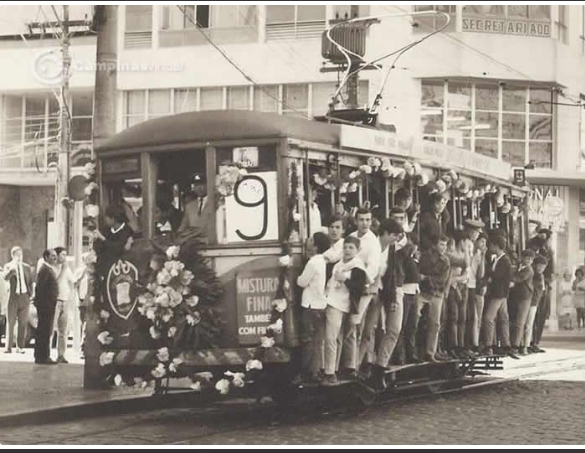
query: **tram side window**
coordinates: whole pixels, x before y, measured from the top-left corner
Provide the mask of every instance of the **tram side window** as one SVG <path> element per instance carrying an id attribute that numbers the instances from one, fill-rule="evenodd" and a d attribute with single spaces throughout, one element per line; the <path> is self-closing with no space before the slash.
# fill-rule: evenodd
<path id="1" fill-rule="evenodd" d="M 157 156 L 157 181 L 155 203 L 153 212 L 155 235 L 159 235 L 186 230 L 193 227 L 198 229 L 205 238 L 208 232 L 208 226 L 214 209 L 207 201 L 206 157 L 204 148 L 185 151 L 161 154 Z"/>
<path id="2" fill-rule="evenodd" d="M 114 158 L 104 160 L 102 166 L 102 175 L 104 186 L 104 190 L 103 197 L 106 205 L 117 204 L 123 208 L 128 226 L 134 231 L 134 237 L 142 237 L 142 222 L 141 216 L 143 203 L 142 184 L 142 180 L 140 176 L 140 160 L 138 156 L 130 156 L 132 157 Z"/>
<path id="3" fill-rule="evenodd" d="M 252 243 L 256 241 L 274 241 L 279 239 L 279 209 L 286 209 L 286 206 L 278 204 L 276 145 L 267 146 L 224 147 L 216 149 L 216 157 L 217 165 L 215 179 L 216 195 L 218 208 L 216 218 L 216 230 L 219 243 Z M 234 176 L 239 179 L 236 184 Z"/>

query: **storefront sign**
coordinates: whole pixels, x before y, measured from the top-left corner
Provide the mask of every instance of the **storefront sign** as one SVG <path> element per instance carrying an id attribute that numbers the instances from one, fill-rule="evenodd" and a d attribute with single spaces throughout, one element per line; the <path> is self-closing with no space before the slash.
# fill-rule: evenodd
<path id="1" fill-rule="evenodd" d="M 566 210 L 566 202 L 568 194 L 568 188 L 561 186 L 545 186 L 537 185 L 532 187 L 528 201 L 528 207 L 529 219 L 533 221 L 540 222 L 543 226 L 547 226 L 551 228 L 553 232 L 559 232 L 563 230 L 566 221 L 568 217 Z"/>
<path id="2" fill-rule="evenodd" d="M 278 281 L 279 269 L 267 269 L 249 272 L 244 272 L 236 274 L 236 295 L 238 336 L 240 344 L 245 345 L 259 344 L 262 336 L 266 335 L 266 329 L 271 323 L 272 303 L 275 298 L 278 287 Z M 276 339 L 278 342 L 278 334 Z"/>
<path id="3" fill-rule="evenodd" d="M 228 242 L 263 241 L 278 240 L 277 172 L 260 172 L 250 174 L 244 177 L 235 185 L 233 195 L 226 197 L 226 235 Z"/>
<path id="4" fill-rule="evenodd" d="M 522 35 L 544 37 L 550 37 L 550 22 L 541 22 L 503 18 L 467 17 L 463 17 L 462 22 L 462 30 L 468 32 L 475 32 L 518 35 Z"/>

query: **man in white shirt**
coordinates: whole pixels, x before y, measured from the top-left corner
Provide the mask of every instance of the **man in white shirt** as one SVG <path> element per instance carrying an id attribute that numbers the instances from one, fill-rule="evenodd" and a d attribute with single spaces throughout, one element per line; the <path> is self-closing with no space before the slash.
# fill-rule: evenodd
<path id="1" fill-rule="evenodd" d="M 54 249 L 58 256 L 58 263 L 60 267 L 60 271 L 57 277 L 58 289 L 57 305 L 55 311 L 55 329 L 57 332 L 57 346 L 58 354 L 57 363 L 68 363 L 65 356 L 67 346 L 68 326 L 69 308 L 70 310 L 69 302 L 74 280 L 74 276 L 66 261 L 67 255 L 66 249 L 62 247 L 58 247 Z"/>
<path id="2" fill-rule="evenodd" d="M 328 230 L 330 245 L 330 247 L 323 255 L 328 264 L 335 264 L 341 260 L 343 253 L 343 238 L 345 231 L 344 221 L 342 216 L 336 215 L 329 220 Z"/>
<path id="3" fill-rule="evenodd" d="M 372 215 L 369 209 L 365 208 L 359 208 L 356 214 L 357 230 L 349 236 L 357 237 L 360 241 L 360 248 L 357 256 L 364 262 L 368 282 L 364 296 L 360 299 L 358 311 L 357 315 L 349 315 L 346 324 L 344 331 L 344 342 L 340 357 L 339 369 L 354 377 L 358 364 L 358 347 L 361 340 L 361 333 L 363 329 L 363 324 L 364 316 L 373 298 L 377 293 L 377 287 L 375 283 L 380 269 L 381 249 L 380 243 L 376 235 L 371 231 L 372 219 Z"/>

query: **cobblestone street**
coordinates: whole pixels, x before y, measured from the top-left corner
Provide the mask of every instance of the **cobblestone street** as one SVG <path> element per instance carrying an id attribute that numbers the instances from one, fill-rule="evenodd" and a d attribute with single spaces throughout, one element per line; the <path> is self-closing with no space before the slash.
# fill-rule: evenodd
<path id="1" fill-rule="evenodd" d="M 206 408 L 169 410 L 140 414 L 90 418 L 68 423 L 53 423 L 45 425 L 3 429 L 0 438 L 2 444 L 224 444 L 353 444 L 372 445 L 395 444 L 476 444 L 535 444 L 582 445 L 585 440 L 585 382 L 520 381 L 466 392 L 384 405 L 358 411 L 331 412 L 305 407 L 286 413 L 271 404 L 260 406 L 249 403 L 230 402 Z"/>

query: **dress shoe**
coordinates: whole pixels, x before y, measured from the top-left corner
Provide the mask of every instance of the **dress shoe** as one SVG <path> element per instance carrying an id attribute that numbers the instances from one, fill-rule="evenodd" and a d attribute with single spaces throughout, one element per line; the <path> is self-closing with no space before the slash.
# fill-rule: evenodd
<path id="1" fill-rule="evenodd" d="M 425 355 L 423 360 L 426 362 L 431 363 L 440 363 L 440 359 L 439 361 L 435 356 L 426 354 L 428 355 Z"/>
<path id="2" fill-rule="evenodd" d="M 385 368 L 378 365 L 374 365 L 372 373 L 372 376 L 370 380 L 372 387 L 377 391 L 382 391 L 386 388 L 385 375 Z"/>
<path id="3" fill-rule="evenodd" d="M 42 360 L 43 361 L 35 360 L 36 365 L 37 364 L 52 365 L 56 365 L 57 363 L 57 362 L 49 358 L 50 359 Z"/>
<path id="4" fill-rule="evenodd" d="M 339 381 L 338 380 L 336 375 L 335 374 L 329 375 L 325 374 L 323 379 L 321 381 L 321 385 L 326 386 L 333 386 L 337 385 Z"/>
<path id="5" fill-rule="evenodd" d="M 57 359 L 57 363 L 61 363 L 65 364 L 69 363 L 63 356 L 59 356 Z"/>
<path id="6" fill-rule="evenodd" d="M 528 355 L 528 352 L 526 347 L 521 347 L 523 348 L 520 348 L 518 353 L 520 356 L 524 356 Z"/>
<path id="7" fill-rule="evenodd" d="M 6 354 L 8 354 L 12 353 L 12 350 L 4 350 L 5 355 Z"/>
<path id="8" fill-rule="evenodd" d="M 519 360 L 520 358 L 516 353 L 515 349 L 512 348 L 507 351 L 507 355 L 512 358 L 516 360 Z"/>
<path id="9" fill-rule="evenodd" d="M 23 354 L 25 354 L 25 350 L 18 347 L 16 349 L 16 353 Z"/>
<path id="10" fill-rule="evenodd" d="M 364 363 L 360 368 L 359 373 L 359 377 L 363 379 L 363 380 L 367 380 L 371 378 L 373 366 L 373 364 L 369 363 Z"/>

